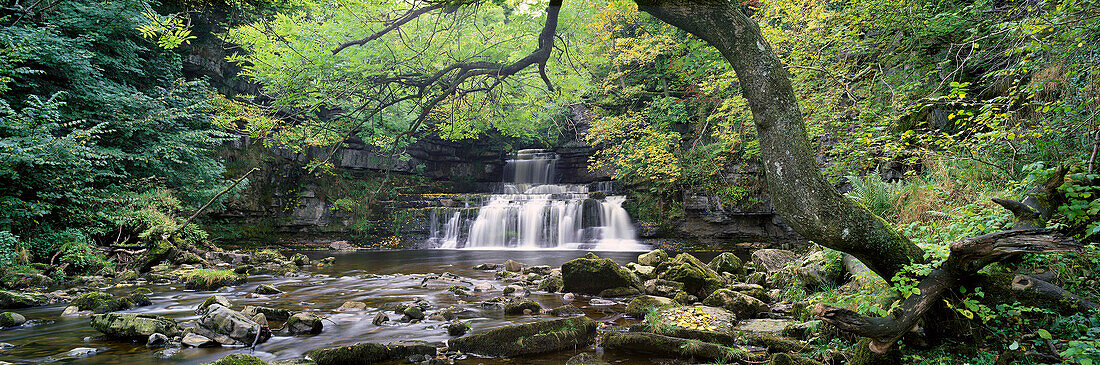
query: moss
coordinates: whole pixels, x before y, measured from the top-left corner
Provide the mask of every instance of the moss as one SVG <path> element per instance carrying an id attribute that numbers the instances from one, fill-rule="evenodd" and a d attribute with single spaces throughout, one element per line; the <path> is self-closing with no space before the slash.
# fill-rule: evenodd
<path id="1" fill-rule="evenodd" d="M 10 312 L 2 312 L 0 315 L 0 328 L 6 327 L 10 327 L 19 326 L 26 322 L 26 318 L 18 313 Z"/>
<path id="2" fill-rule="evenodd" d="M 112 337 L 145 339 L 154 333 L 160 333 L 170 337 L 178 335 L 180 331 L 175 321 L 167 317 L 146 314 L 126 313 L 108 313 L 95 315 L 90 323 L 93 329 Z"/>
<path id="3" fill-rule="evenodd" d="M 744 263 L 743 260 L 738 257 L 734 254 L 729 252 L 723 252 L 713 259 L 711 261 L 708 265 L 713 271 L 720 273 L 731 273 L 737 275 L 745 275 Z"/>
<path id="4" fill-rule="evenodd" d="M 562 306 L 552 308 L 546 312 L 551 315 L 561 317 L 565 317 L 583 315 L 584 313 L 582 310 L 572 305 L 567 304 Z"/>
<path id="5" fill-rule="evenodd" d="M 180 273 L 180 277 L 184 280 L 186 289 L 199 290 L 214 290 L 227 285 L 238 285 L 247 282 L 247 277 L 230 270 L 218 270 L 196 269 Z"/>
<path id="6" fill-rule="evenodd" d="M 583 294 L 598 295 L 602 290 L 622 287 L 636 287 L 640 285 L 640 280 L 632 273 L 610 259 L 588 258 L 579 258 L 567 262 L 562 265 L 563 291 Z"/>
<path id="7" fill-rule="evenodd" d="M 892 347 L 884 354 L 879 354 L 870 350 L 869 346 L 871 340 L 867 338 L 862 338 L 855 346 L 853 355 L 849 362 L 850 365 L 878 365 L 897 364 L 901 363 L 901 356 L 900 351 L 896 347 Z"/>
<path id="8" fill-rule="evenodd" d="M 568 318 L 503 327 L 450 340 L 449 342 L 451 349 L 482 355 L 510 357 L 543 353 L 583 347 L 592 341 L 596 332 L 596 322 L 586 316 L 577 316 Z"/>
<path id="9" fill-rule="evenodd" d="M 625 312 L 639 318 L 644 316 L 651 310 L 657 308 L 672 307 L 677 306 L 676 302 L 669 298 L 647 295 L 635 297 L 627 306 Z"/>
<path id="10" fill-rule="evenodd" d="M 265 365 L 266 363 L 256 356 L 245 354 L 231 354 L 206 365 Z"/>
<path id="11" fill-rule="evenodd" d="M 504 313 L 510 315 L 515 315 L 524 314 L 524 310 L 530 310 L 532 314 L 537 314 L 541 312 L 542 308 L 539 304 L 533 301 L 529 300 L 524 300 L 522 301 L 514 302 L 510 302 L 505 304 Z"/>
<path id="12" fill-rule="evenodd" d="M 651 354 L 661 356 L 709 361 L 731 361 L 745 359 L 747 356 L 747 352 L 739 348 L 696 340 L 672 337 L 646 332 L 624 332 L 610 334 L 606 336 L 603 343 L 606 348 Z"/>
<path id="13" fill-rule="evenodd" d="M 435 356 L 436 348 L 424 342 L 416 341 L 407 341 L 385 345 L 374 343 L 358 343 L 353 345 L 311 350 L 307 354 L 319 365 L 367 364 L 394 359 L 402 359 L 414 355 L 422 355 Z"/>
<path id="14" fill-rule="evenodd" d="M 44 296 L 35 294 L 26 294 L 17 292 L 0 290 L 0 308 L 9 308 L 13 309 L 20 308 L 25 308 L 44 305 L 48 304 L 48 300 Z"/>
<path id="15" fill-rule="evenodd" d="M 794 354 L 778 353 L 774 355 L 768 365 L 815 365 L 819 363 L 811 359 Z"/>
<path id="16" fill-rule="evenodd" d="M 538 290 L 548 292 L 557 292 L 561 291 L 564 285 L 563 277 L 559 276 L 553 275 L 546 278 L 539 283 Z"/>
<path id="17" fill-rule="evenodd" d="M 598 294 L 598 296 L 603 297 L 625 297 L 639 294 L 639 290 L 635 288 L 631 287 L 619 287 L 617 288 L 605 289 Z"/>
<path id="18" fill-rule="evenodd" d="M 96 313 L 104 313 L 124 310 L 139 306 L 151 305 L 151 301 L 145 295 L 152 292 L 147 289 L 141 288 L 129 295 L 121 297 L 114 295 L 101 292 L 91 292 L 83 294 L 69 304 L 83 311 L 86 310 Z"/>

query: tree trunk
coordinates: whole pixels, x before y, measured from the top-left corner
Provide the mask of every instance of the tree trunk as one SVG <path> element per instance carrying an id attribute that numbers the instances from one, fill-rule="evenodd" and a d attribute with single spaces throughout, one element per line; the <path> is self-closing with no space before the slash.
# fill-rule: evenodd
<path id="1" fill-rule="evenodd" d="M 766 189 L 780 217 L 799 234 L 824 246 L 851 254 L 867 265 L 872 271 L 888 280 L 910 263 L 924 261 L 922 250 L 861 205 L 839 194 L 823 176 L 816 162 L 786 69 L 762 34 L 757 24 L 746 16 L 730 2 L 719 0 L 635 0 L 640 9 L 667 23 L 697 36 L 718 49 L 736 72 L 743 95 L 748 101 L 757 131 L 766 172 Z"/>

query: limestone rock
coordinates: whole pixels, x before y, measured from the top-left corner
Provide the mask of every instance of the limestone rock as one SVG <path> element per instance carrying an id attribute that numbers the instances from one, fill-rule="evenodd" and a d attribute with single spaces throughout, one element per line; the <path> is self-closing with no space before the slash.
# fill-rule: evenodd
<path id="1" fill-rule="evenodd" d="M 212 305 L 204 315 L 199 319 L 199 324 L 215 333 L 221 334 L 241 343 L 252 344 L 253 342 L 257 343 L 261 343 L 267 340 L 271 335 L 269 328 L 262 326 L 247 315 L 232 310 L 220 305 Z"/>
<path id="2" fill-rule="evenodd" d="M 638 257 L 637 262 L 642 265 L 651 266 L 655 266 L 668 260 L 669 256 L 663 250 L 657 249 L 641 255 Z"/>
<path id="3" fill-rule="evenodd" d="M 749 295 L 727 289 L 721 289 L 708 296 L 703 302 L 704 305 L 724 308 L 736 314 L 739 319 L 755 318 L 758 313 L 766 312 L 770 310 L 769 306 L 760 300 Z"/>
<path id="4" fill-rule="evenodd" d="M 169 336 L 179 335 L 180 331 L 175 321 L 166 317 L 146 314 L 126 313 L 108 313 L 95 315 L 90 324 L 94 329 L 111 337 L 124 338 L 133 338 L 146 339 L 154 333 L 159 333 Z"/>
<path id="5" fill-rule="evenodd" d="M 778 249 L 761 249 L 753 252 L 751 256 L 753 264 L 759 271 L 764 271 L 769 273 L 776 272 L 787 266 L 789 264 L 798 262 L 798 255 L 790 251 Z"/>
<path id="6" fill-rule="evenodd" d="M 511 357 L 536 354 L 585 347 L 592 341 L 596 333 L 596 322 L 585 316 L 567 318 L 502 327 L 479 333 L 472 334 L 450 340 L 449 344 L 451 349 L 482 355 L 491 356 Z"/>
<path id="7" fill-rule="evenodd" d="M 366 304 L 362 302 L 354 301 L 345 302 L 338 308 L 335 310 L 340 312 L 347 311 L 361 311 L 366 309 Z"/>
<path id="8" fill-rule="evenodd" d="M 710 268 L 719 273 L 731 273 L 737 275 L 743 275 L 745 272 L 743 260 L 742 260 L 734 254 L 729 252 L 724 252 L 713 258 L 708 265 Z"/>
<path id="9" fill-rule="evenodd" d="M 192 347 L 196 347 L 200 348 L 205 347 L 213 347 L 218 345 L 218 342 L 204 336 L 189 332 L 190 333 L 185 334 L 181 342 L 184 345 Z"/>

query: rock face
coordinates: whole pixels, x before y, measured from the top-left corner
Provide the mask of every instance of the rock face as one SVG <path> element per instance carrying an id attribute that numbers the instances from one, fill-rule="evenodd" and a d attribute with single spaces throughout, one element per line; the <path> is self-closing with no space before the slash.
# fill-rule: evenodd
<path id="1" fill-rule="evenodd" d="M 765 303 L 758 299 L 743 293 L 726 289 L 719 289 L 709 296 L 703 302 L 704 305 L 723 308 L 732 312 L 740 319 L 754 318 L 757 314 L 771 310 Z"/>
<path id="2" fill-rule="evenodd" d="M 175 321 L 169 318 L 154 315 L 130 313 L 108 313 L 95 315 L 91 322 L 91 326 L 98 331 L 112 337 L 124 338 L 145 339 L 155 333 L 160 333 L 171 337 L 179 334 L 180 330 Z"/>
<path id="3" fill-rule="evenodd" d="M 568 318 L 504 327 L 453 339 L 449 341 L 450 348 L 470 353 L 491 356 L 511 357 L 549 352 L 568 349 L 582 348 L 592 341 L 596 333 L 596 322 L 586 316 L 577 316 Z"/>
<path id="4" fill-rule="evenodd" d="M 322 318 L 314 314 L 308 313 L 297 313 L 290 317 L 286 322 L 287 331 L 291 334 L 319 334 L 322 332 L 323 328 Z"/>
<path id="5" fill-rule="evenodd" d="M 688 339 L 667 336 L 645 332 L 624 332 L 610 334 L 604 338 L 603 344 L 606 348 L 651 354 L 659 356 L 682 358 L 693 358 L 697 360 L 728 361 L 737 360 L 743 352 L 733 348 L 717 344 Z"/>
<path id="6" fill-rule="evenodd" d="M 39 306 L 48 304 L 48 300 L 43 296 L 35 294 L 26 294 L 10 291 L 0 290 L 0 309 L 15 309 Z"/>
<path id="7" fill-rule="evenodd" d="M 567 262 L 562 265 L 563 291 L 585 294 L 597 295 L 604 290 L 622 287 L 638 287 L 641 283 L 637 277 L 610 259 L 588 258 L 579 258 Z"/>
<path id="8" fill-rule="evenodd" d="M 270 330 L 255 321 L 247 315 L 232 310 L 223 306 L 215 304 L 209 307 L 207 312 L 203 315 L 199 321 L 200 325 L 218 334 L 224 335 L 238 342 L 248 344 L 265 342 L 271 335 Z"/>
<path id="9" fill-rule="evenodd" d="M 307 353 L 318 365 L 370 364 L 387 360 L 404 359 L 414 355 L 421 355 L 434 356 L 437 348 L 423 341 L 403 341 L 385 345 L 374 343 L 359 343 L 349 346 L 344 346 L 312 350 Z"/>

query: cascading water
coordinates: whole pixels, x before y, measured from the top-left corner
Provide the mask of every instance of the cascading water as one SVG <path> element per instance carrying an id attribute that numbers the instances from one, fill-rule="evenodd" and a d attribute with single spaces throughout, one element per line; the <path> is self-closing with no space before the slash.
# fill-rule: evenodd
<path id="1" fill-rule="evenodd" d="M 648 250 L 648 246 L 638 243 L 630 217 L 621 204 L 626 200 L 623 196 L 604 196 L 610 189 L 610 185 L 605 183 L 595 184 L 597 194 L 593 194 L 587 185 L 568 184 L 562 185 L 552 184 L 558 159 L 557 154 L 543 150 L 520 150 L 514 159 L 507 161 L 506 174 L 513 182 L 503 184 L 499 193 L 490 195 L 473 217 L 470 209 L 446 209 L 433 211 L 429 244 L 439 248 L 491 249 L 496 248 L 536 249 L 545 248 L 621 251 Z"/>

